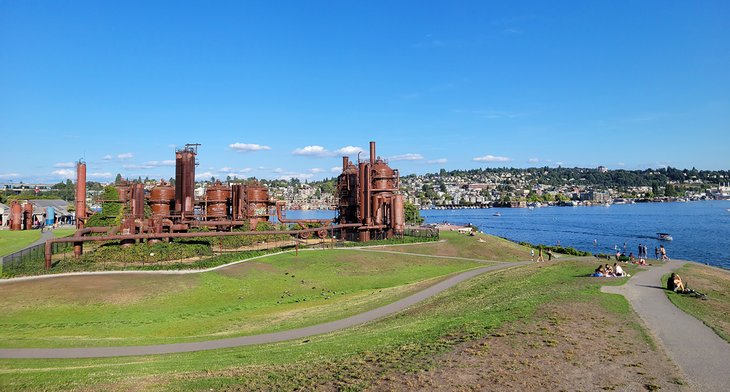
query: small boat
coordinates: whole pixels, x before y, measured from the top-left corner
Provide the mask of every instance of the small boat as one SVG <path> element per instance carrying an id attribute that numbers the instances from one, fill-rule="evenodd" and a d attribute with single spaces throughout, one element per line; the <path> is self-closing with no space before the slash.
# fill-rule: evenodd
<path id="1" fill-rule="evenodd" d="M 659 240 L 670 241 L 674 240 L 673 239 L 673 237 L 668 233 L 657 233 Z"/>
<path id="2" fill-rule="evenodd" d="M 497 217 L 501 216 L 501 213 L 497 212 L 493 214 L 493 216 L 497 216 Z"/>

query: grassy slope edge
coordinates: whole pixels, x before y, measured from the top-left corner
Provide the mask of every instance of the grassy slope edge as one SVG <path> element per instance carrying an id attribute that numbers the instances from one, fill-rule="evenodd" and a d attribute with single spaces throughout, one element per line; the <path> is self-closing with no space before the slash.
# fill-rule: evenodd
<path id="1" fill-rule="evenodd" d="M 693 263 L 688 263 L 677 272 L 688 285 L 687 287 L 708 295 L 708 300 L 700 300 L 694 297 L 667 292 L 668 297 L 673 304 L 684 311 L 700 320 L 715 331 L 722 338 L 730 343 L 730 273 L 725 270 Z M 664 276 L 662 282 L 667 282 Z"/>

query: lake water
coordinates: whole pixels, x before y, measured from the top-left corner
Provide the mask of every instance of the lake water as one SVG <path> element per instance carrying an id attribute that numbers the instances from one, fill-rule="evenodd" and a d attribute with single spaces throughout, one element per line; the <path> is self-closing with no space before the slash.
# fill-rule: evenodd
<path id="1" fill-rule="evenodd" d="M 457 224 L 473 224 L 486 233 L 518 241 L 525 241 L 535 244 L 560 245 L 596 253 L 615 253 L 616 246 L 622 251 L 626 243 L 626 254 L 633 252 L 636 256 L 639 243 L 648 245 L 650 258 L 654 256 L 654 248 L 663 243 L 670 258 L 692 260 L 730 269 L 730 201 L 701 201 L 682 203 L 649 203 L 588 207 L 548 207 L 531 209 L 521 208 L 466 209 L 458 210 L 428 210 L 420 211 L 428 223 L 450 222 Z M 308 217 L 334 217 L 334 211 L 288 211 L 288 218 Z M 671 233 L 674 241 L 658 241 L 657 232 Z M 498 211 L 502 216 L 494 216 Z"/>

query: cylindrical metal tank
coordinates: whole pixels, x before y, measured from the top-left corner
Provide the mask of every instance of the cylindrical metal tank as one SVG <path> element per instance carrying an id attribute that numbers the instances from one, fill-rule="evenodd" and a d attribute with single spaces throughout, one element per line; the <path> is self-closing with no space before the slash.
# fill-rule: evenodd
<path id="1" fill-rule="evenodd" d="M 152 210 L 153 217 L 165 217 L 170 216 L 171 210 L 171 206 L 173 205 L 175 197 L 175 188 L 162 181 L 161 183 L 153 188 L 150 193 L 150 198 L 149 202 Z"/>
<path id="2" fill-rule="evenodd" d="M 231 194 L 231 190 L 222 185 L 219 181 L 206 189 L 206 204 L 207 202 L 206 214 L 208 219 L 220 219 L 228 217 L 228 204 Z"/>
<path id="3" fill-rule="evenodd" d="M 377 160 L 373 166 L 371 170 L 373 174 L 373 191 L 385 191 L 383 190 L 395 191 L 396 178 L 395 171 L 388 166 L 385 162 L 381 160 Z"/>
<path id="4" fill-rule="evenodd" d="M 13 201 L 11 205 L 10 212 L 10 230 L 21 230 L 22 226 L 22 207 L 17 201 Z"/>
<path id="5" fill-rule="evenodd" d="M 24 221 L 24 230 L 28 230 L 32 229 L 33 223 L 33 206 L 30 202 L 26 202 L 23 209 Z"/>
<path id="6" fill-rule="evenodd" d="M 119 201 L 124 204 L 125 203 L 130 199 L 129 193 L 130 191 L 130 186 L 126 184 L 122 184 L 115 186 L 115 187 L 118 193 Z"/>
<path id="7" fill-rule="evenodd" d="M 240 184 L 232 184 L 231 187 L 231 202 L 232 220 L 241 220 L 245 218 L 247 211 L 246 213 L 245 204 L 246 206 L 245 197 L 246 197 L 244 185 Z"/>
<path id="8" fill-rule="evenodd" d="M 144 218 L 144 184 L 138 183 L 132 186 L 131 210 L 133 218 Z"/>
<path id="9" fill-rule="evenodd" d="M 393 218 L 392 218 L 394 229 L 397 235 L 403 233 L 405 226 L 404 206 L 403 195 L 397 193 L 394 197 L 392 213 L 393 213 Z"/>
<path id="10" fill-rule="evenodd" d="M 53 225 L 55 222 L 55 209 L 52 207 L 46 207 L 46 225 Z"/>
<path id="11" fill-rule="evenodd" d="M 77 164 L 77 177 L 76 184 L 75 203 L 76 225 L 77 229 L 83 228 L 86 217 L 86 163 L 79 161 Z"/>
<path id="12" fill-rule="evenodd" d="M 259 185 L 250 185 L 246 187 L 247 213 L 250 224 L 250 229 L 254 230 L 259 222 L 268 221 L 269 217 L 268 208 L 270 204 L 268 190 L 266 187 Z"/>
<path id="13" fill-rule="evenodd" d="M 195 163 L 196 151 L 192 148 L 187 146 L 183 149 L 176 151 L 176 175 L 175 186 L 176 190 L 175 197 L 175 211 L 188 215 L 193 214 L 194 209 Z"/>

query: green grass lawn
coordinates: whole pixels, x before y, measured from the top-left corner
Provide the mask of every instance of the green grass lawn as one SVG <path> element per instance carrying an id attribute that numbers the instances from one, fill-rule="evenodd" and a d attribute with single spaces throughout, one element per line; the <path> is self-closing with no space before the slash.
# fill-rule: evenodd
<path id="1" fill-rule="evenodd" d="M 41 235 L 39 230 L 9 231 L 11 230 L 0 230 L 0 256 L 7 255 L 22 249 L 26 247 L 39 239 Z"/>
<path id="2" fill-rule="evenodd" d="M 411 245 L 407 246 L 394 246 L 382 247 L 386 250 L 416 253 L 430 255 L 470 258 L 499 261 L 522 261 L 530 259 L 530 248 L 522 246 L 510 241 L 494 236 L 483 234 L 479 234 L 472 236 L 449 231 L 441 231 L 440 236 L 443 241 L 415 246 Z"/>
<path id="3" fill-rule="evenodd" d="M 688 263 L 677 272 L 688 287 L 702 293 L 707 294 L 708 300 L 702 300 L 691 296 L 678 294 L 667 291 L 667 295 L 671 302 L 684 311 L 702 321 L 724 339 L 730 342 L 730 273 L 720 269 L 693 263 Z M 662 281 L 664 285 L 668 276 L 664 276 Z"/>
<path id="4" fill-rule="evenodd" d="M 285 330 L 343 318 L 388 303 L 419 290 L 450 274 L 484 265 L 475 261 L 389 254 L 377 256 L 358 250 L 331 250 L 327 251 L 299 251 L 299 257 L 290 252 L 243 263 L 218 271 L 192 275 L 124 275 L 65 277 L 48 280 L 8 283 L 1 285 L 0 308 L 4 309 L 0 322 L 3 337 L 0 347 L 46 347 L 135 345 L 204 340 Z"/>
<path id="5" fill-rule="evenodd" d="M 379 376 L 373 369 L 396 369 L 407 371 L 462 342 L 486 336 L 505 324 L 528 317 L 544 304 L 566 301 L 585 302 L 626 318 L 626 328 L 640 329 L 626 300 L 622 296 L 599 293 L 599 285 L 624 283 L 627 278 L 601 279 L 584 277 L 593 272 L 595 261 L 585 260 L 531 265 L 479 276 L 395 315 L 356 327 L 302 340 L 202 352 L 154 356 L 95 359 L 0 360 L 0 390 L 68 389 L 100 390 L 105 389 L 148 390 L 218 390 L 225 389 L 248 390 L 264 389 L 269 390 L 315 389 L 318 385 L 332 385 L 334 389 L 361 390 Z M 278 277 L 284 270 L 304 278 L 307 268 L 295 271 L 297 260 L 284 260 L 279 264 L 269 264 L 278 269 Z M 339 275 L 352 280 L 346 285 L 361 285 L 351 262 L 338 267 Z M 206 283 L 218 287 L 220 277 Z M 195 287 L 207 284 L 203 282 L 193 282 Z"/>

